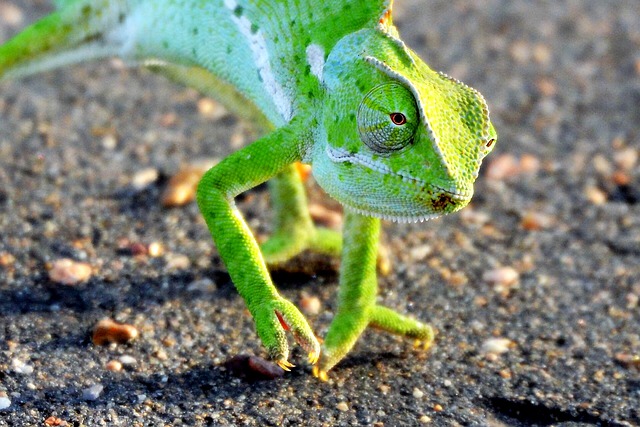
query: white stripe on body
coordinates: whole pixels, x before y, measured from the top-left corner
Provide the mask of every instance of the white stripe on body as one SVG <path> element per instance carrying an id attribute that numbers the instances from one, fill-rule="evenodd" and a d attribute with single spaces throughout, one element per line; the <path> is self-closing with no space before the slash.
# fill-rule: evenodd
<path id="1" fill-rule="evenodd" d="M 293 103 L 281 85 L 276 79 L 271 67 L 269 53 L 264 35 L 259 28 L 257 32 L 252 32 L 252 23 L 243 15 L 239 17 L 234 14 L 234 10 L 239 6 L 235 0 L 224 0 L 225 7 L 231 11 L 231 19 L 237 26 L 239 31 L 245 38 L 248 42 L 253 55 L 253 59 L 264 84 L 264 87 L 271 97 L 279 113 L 287 123 L 293 116 Z"/>

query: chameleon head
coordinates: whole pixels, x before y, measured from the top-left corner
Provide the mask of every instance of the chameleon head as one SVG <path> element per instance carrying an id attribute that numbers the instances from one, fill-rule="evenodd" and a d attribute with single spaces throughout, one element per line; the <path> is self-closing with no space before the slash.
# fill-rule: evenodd
<path id="1" fill-rule="evenodd" d="M 432 70 L 396 37 L 378 28 L 374 30 L 362 30 L 341 40 L 330 53 L 323 70 L 323 83 L 325 91 L 322 120 L 312 158 L 314 176 L 326 191 L 350 209 L 371 216 L 400 221 L 422 220 L 458 210 L 467 205 L 473 193 L 473 186 L 482 160 L 495 146 L 497 135 L 490 121 L 486 102 L 478 92 L 452 78 Z"/>

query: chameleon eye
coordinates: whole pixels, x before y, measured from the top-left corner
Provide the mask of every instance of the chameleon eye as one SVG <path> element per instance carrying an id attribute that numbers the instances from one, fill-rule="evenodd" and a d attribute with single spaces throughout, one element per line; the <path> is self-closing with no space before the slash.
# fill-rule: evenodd
<path id="1" fill-rule="evenodd" d="M 358 129 L 361 140 L 372 150 L 377 153 L 386 154 L 402 149 L 411 143 L 418 126 L 418 115 L 416 103 L 412 94 L 407 88 L 396 82 L 382 84 L 374 88 L 365 96 L 358 109 L 357 120 Z"/>
<path id="2" fill-rule="evenodd" d="M 395 112 L 397 113 L 394 113 L 390 114 L 390 116 L 392 123 L 398 126 L 403 126 L 406 122 L 406 117 L 404 114 Z"/>

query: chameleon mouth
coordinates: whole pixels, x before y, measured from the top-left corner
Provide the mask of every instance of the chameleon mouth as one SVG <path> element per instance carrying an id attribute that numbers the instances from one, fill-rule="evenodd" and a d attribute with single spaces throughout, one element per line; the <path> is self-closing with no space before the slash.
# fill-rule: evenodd
<path id="1" fill-rule="evenodd" d="M 395 222 L 408 223 L 422 222 L 439 217 L 444 214 L 456 211 L 467 205 L 474 191 L 458 191 L 428 182 L 403 171 L 394 171 L 386 165 L 359 153 L 351 153 L 344 149 L 327 146 L 326 153 L 328 158 L 335 163 L 344 163 L 348 162 L 359 165 L 382 174 L 396 177 L 407 184 L 414 196 L 406 195 L 411 207 L 405 206 L 409 212 L 394 211 L 388 204 L 375 203 L 371 204 L 367 203 L 358 204 L 348 200 L 341 200 L 341 196 L 336 198 L 349 209 L 357 213 Z"/>
<path id="2" fill-rule="evenodd" d="M 473 191 L 459 191 L 451 187 L 443 187 L 416 177 L 402 170 L 395 171 L 383 163 L 378 162 L 371 158 L 359 153 L 351 153 L 345 149 L 326 146 L 326 153 L 329 159 L 334 162 L 339 163 L 351 162 L 383 174 L 388 175 L 396 176 L 402 179 L 402 181 L 413 184 L 416 188 L 422 188 L 433 193 L 441 193 L 445 194 L 453 200 L 460 201 L 468 201 L 471 197 Z"/>

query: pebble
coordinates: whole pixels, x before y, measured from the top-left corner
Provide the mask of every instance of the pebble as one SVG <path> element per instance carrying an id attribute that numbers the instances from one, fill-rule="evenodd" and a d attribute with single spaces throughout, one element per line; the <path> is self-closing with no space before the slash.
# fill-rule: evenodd
<path id="1" fill-rule="evenodd" d="M 133 357 L 129 355 L 123 355 L 118 359 L 120 363 L 124 366 L 134 366 L 137 364 L 137 360 Z"/>
<path id="2" fill-rule="evenodd" d="M 421 399 L 424 395 L 424 392 L 417 388 L 414 388 L 413 391 L 413 397 L 417 399 Z"/>
<path id="3" fill-rule="evenodd" d="M 484 272 L 482 277 L 484 281 L 489 283 L 495 286 L 508 287 L 516 283 L 519 279 L 519 274 L 514 268 L 510 267 L 500 267 L 495 269 Z"/>
<path id="4" fill-rule="evenodd" d="M 139 171 L 134 174 L 131 180 L 131 186 L 136 190 L 140 191 L 157 181 L 159 177 L 159 171 L 155 168 L 146 168 Z"/>
<path id="5" fill-rule="evenodd" d="M 585 196 L 592 204 L 597 205 L 604 205 L 607 201 L 607 196 L 605 192 L 598 188 L 593 186 L 590 186 L 585 189 Z"/>
<path id="6" fill-rule="evenodd" d="M 53 262 L 48 272 L 49 279 L 53 282 L 69 286 L 72 286 L 86 281 L 92 276 L 92 269 L 89 264 L 81 262 L 77 262 L 71 259 L 63 258 L 64 259 L 59 259 Z"/>
<path id="7" fill-rule="evenodd" d="M 10 407 L 12 402 L 11 401 L 7 396 L 0 396 L 0 410 L 2 410 L 6 409 Z"/>
<path id="8" fill-rule="evenodd" d="M 255 380 L 271 380 L 282 377 L 284 374 L 284 370 L 274 363 L 256 356 L 242 355 L 237 355 L 224 362 L 224 366 L 229 370 L 231 374 L 237 377 L 244 378 L 250 381 Z"/>
<path id="9" fill-rule="evenodd" d="M 494 355 L 502 354 L 508 352 L 513 343 L 512 341 L 506 338 L 490 338 L 483 343 L 481 349 L 482 353 L 489 354 L 496 354 Z"/>
<path id="10" fill-rule="evenodd" d="M 21 9 L 16 6 L 10 2 L 5 2 L 3 1 L 0 5 L 0 20 L 7 24 L 11 26 L 16 27 L 23 24 L 24 18 L 24 14 Z"/>
<path id="11" fill-rule="evenodd" d="M 63 427 L 70 426 L 68 422 L 58 417 L 53 416 L 49 416 L 44 422 L 45 426 L 59 427 Z"/>
<path id="12" fill-rule="evenodd" d="M 19 374 L 28 375 L 32 374 L 34 370 L 33 366 L 29 365 L 22 361 L 18 359 L 13 359 L 12 362 L 12 367 L 13 371 Z"/>
<path id="13" fill-rule="evenodd" d="M 349 407 L 347 403 L 345 402 L 341 402 L 336 405 L 336 409 L 337 409 L 342 412 L 345 412 L 349 410 Z"/>
<path id="14" fill-rule="evenodd" d="M 122 344 L 130 341 L 136 338 L 140 334 L 134 326 L 126 324 L 120 324 L 110 319 L 102 319 L 96 326 L 94 330 L 92 340 L 95 345 L 104 345 L 112 343 Z"/>
<path id="15" fill-rule="evenodd" d="M 123 364 L 119 361 L 115 360 L 110 360 L 105 366 L 106 369 L 113 372 L 119 372 L 123 369 Z"/>
<path id="16" fill-rule="evenodd" d="M 528 231 L 537 231 L 549 228 L 553 225 L 554 221 L 552 217 L 548 215 L 539 212 L 533 211 L 525 213 L 521 221 L 522 228 Z"/>
<path id="17" fill-rule="evenodd" d="M 322 304 L 319 298 L 315 296 L 310 296 L 306 294 L 303 294 L 300 300 L 299 304 L 300 308 L 305 314 L 310 315 L 315 315 L 319 314 L 322 308 Z"/>
<path id="18" fill-rule="evenodd" d="M 102 393 L 105 387 L 100 384 L 97 384 L 83 390 L 82 392 L 82 396 L 83 400 L 92 401 L 94 401 L 98 399 Z"/>
<path id="19" fill-rule="evenodd" d="M 197 103 L 197 107 L 199 114 L 208 119 L 216 120 L 222 118 L 227 112 L 223 106 L 217 102 L 209 98 L 201 98 Z"/>
<path id="20" fill-rule="evenodd" d="M 325 206 L 315 203 L 311 203 L 308 207 L 309 213 L 312 218 L 316 223 L 328 228 L 335 230 L 339 230 L 342 228 L 343 220 L 343 216 L 341 212 L 331 209 L 325 207 Z"/>
<path id="21" fill-rule="evenodd" d="M 183 206 L 191 202 L 195 199 L 198 184 L 204 173 L 213 166 L 218 163 L 219 159 L 208 159 L 183 166 L 176 174 L 171 177 L 161 197 L 161 204 L 165 207 L 176 207 Z"/>
<path id="22" fill-rule="evenodd" d="M 171 253 L 167 254 L 166 261 L 166 268 L 169 270 L 184 270 L 188 269 L 191 265 L 191 261 L 187 255 L 181 254 Z"/>
<path id="23" fill-rule="evenodd" d="M 153 257 L 157 257 L 161 256 L 164 252 L 164 248 L 162 244 L 159 242 L 153 242 L 148 245 L 147 252 L 149 256 Z"/>
<path id="24" fill-rule="evenodd" d="M 419 419 L 420 422 L 424 424 L 427 424 L 431 422 L 432 421 L 431 417 L 430 417 L 426 415 L 422 415 Z"/>

